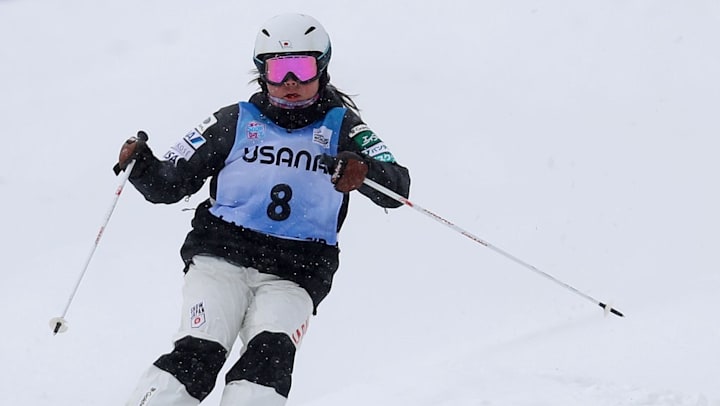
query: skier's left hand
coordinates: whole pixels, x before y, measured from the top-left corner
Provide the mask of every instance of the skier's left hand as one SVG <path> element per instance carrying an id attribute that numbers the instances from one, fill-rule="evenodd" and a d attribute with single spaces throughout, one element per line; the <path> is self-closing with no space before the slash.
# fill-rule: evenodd
<path id="1" fill-rule="evenodd" d="M 348 193 L 359 188 L 363 183 L 368 171 L 368 166 L 364 158 L 359 154 L 347 151 L 342 151 L 335 157 L 327 157 L 330 164 L 328 168 L 331 174 L 331 181 L 335 186 L 336 190 L 343 193 Z"/>

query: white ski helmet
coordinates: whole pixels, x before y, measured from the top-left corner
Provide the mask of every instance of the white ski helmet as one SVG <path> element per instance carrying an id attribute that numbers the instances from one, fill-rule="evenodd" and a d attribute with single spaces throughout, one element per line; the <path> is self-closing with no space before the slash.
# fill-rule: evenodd
<path id="1" fill-rule="evenodd" d="M 312 54 L 316 56 L 318 65 L 318 72 L 323 72 L 327 68 L 331 55 L 331 45 L 329 36 L 322 25 L 311 16 L 301 14 L 289 13 L 275 16 L 263 24 L 257 35 L 254 50 L 254 63 L 262 76 L 265 71 L 264 56 L 290 54 Z"/>

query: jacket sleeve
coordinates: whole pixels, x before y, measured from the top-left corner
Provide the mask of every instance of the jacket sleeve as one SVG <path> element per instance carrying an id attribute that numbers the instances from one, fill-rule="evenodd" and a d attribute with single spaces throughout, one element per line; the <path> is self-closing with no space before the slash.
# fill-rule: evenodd
<path id="1" fill-rule="evenodd" d="M 365 158 L 368 165 L 367 178 L 372 180 L 405 197 L 409 198 L 410 178 L 408 169 L 396 162 L 395 158 L 386 145 L 361 119 L 356 113 L 348 109 L 344 119 L 339 147 L 339 151 L 349 151 L 361 154 Z M 389 208 L 399 207 L 403 204 L 366 185 L 362 185 L 357 191 L 369 198 L 376 204 L 382 207 Z"/>
<path id="2" fill-rule="evenodd" d="M 209 177 L 215 176 L 224 165 L 225 160 L 234 142 L 238 111 L 238 105 L 223 108 L 205 120 L 173 145 L 169 149 L 161 158 L 157 158 L 149 148 L 137 159 L 140 165 L 136 165 L 128 179 L 146 199 L 153 203 L 174 203 L 197 192 Z"/>

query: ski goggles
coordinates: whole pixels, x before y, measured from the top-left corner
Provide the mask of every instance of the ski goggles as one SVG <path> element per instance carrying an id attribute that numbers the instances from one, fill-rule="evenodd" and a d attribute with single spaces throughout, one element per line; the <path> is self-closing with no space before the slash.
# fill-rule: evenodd
<path id="1" fill-rule="evenodd" d="M 311 82 L 319 76 L 317 61 L 314 56 L 304 55 L 285 55 L 270 58 L 265 60 L 265 70 L 264 77 L 267 83 L 279 86 L 291 76 L 303 85 Z"/>

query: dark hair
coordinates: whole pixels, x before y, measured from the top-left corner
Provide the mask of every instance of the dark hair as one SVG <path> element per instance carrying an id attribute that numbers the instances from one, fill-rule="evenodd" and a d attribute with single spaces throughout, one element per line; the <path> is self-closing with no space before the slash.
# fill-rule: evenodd
<path id="1" fill-rule="evenodd" d="M 331 94 L 335 94 L 340 100 L 343 106 L 352 110 L 359 114 L 360 110 L 359 108 L 350 95 L 340 90 L 332 84 L 330 82 L 330 77 L 326 69 L 320 76 L 320 87 L 319 91 L 328 90 Z M 255 82 L 260 88 L 262 92 L 267 93 L 267 84 L 262 77 L 257 69 L 255 69 L 250 72 L 255 76 L 247 83 L 251 83 Z"/>

